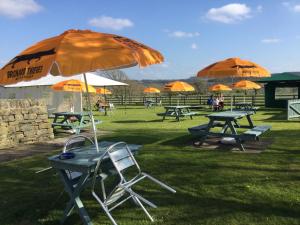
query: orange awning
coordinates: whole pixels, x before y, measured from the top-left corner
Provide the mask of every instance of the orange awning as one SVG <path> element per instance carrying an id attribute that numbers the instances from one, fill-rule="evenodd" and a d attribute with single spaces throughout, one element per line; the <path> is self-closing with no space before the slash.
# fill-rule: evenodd
<path id="1" fill-rule="evenodd" d="M 210 65 L 198 72 L 197 76 L 200 77 L 216 78 L 233 77 L 269 77 L 271 76 L 269 72 L 264 68 L 257 64 L 246 60 L 243 60 L 239 58 L 228 58 L 230 59 L 223 60 Z"/>
<path id="2" fill-rule="evenodd" d="M 55 84 L 51 86 L 51 90 L 52 89 L 56 91 L 60 91 L 77 92 L 86 92 L 86 88 L 85 83 L 82 82 L 78 80 L 66 80 Z M 91 93 L 96 93 L 96 89 L 90 85 L 88 85 L 88 91 Z"/>
<path id="3" fill-rule="evenodd" d="M 221 84 L 216 84 L 214 85 L 209 87 L 209 91 L 217 91 L 215 92 L 222 91 L 232 91 L 232 90 L 229 86 Z"/>
<path id="4" fill-rule="evenodd" d="M 195 91 L 194 87 L 189 84 L 185 82 L 179 81 L 174 81 L 169 83 L 164 86 L 164 91 L 171 92 L 190 92 Z"/>
<path id="5" fill-rule="evenodd" d="M 145 45 L 130 39 L 116 35 L 103 33 L 94 32 L 89 30 L 68 30 L 60 35 L 43 40 L 33 45 L 22 52 L 6 64 L 0 71 L 0 85 L 5 85 L 17 83 L 21 81 L 28 81 L 38 79 L 49 74 L 67 76 L 84 73 L 97 70 L 105 70 L 131 67 L 137 65 L 142 67 L 163 62 L 163 56 L 157 51 Z"/>
<path id="6" fill-rule="evenodd" d="M 247 90 L 251 90 L 255 89 L 256 90 L 261 88 L 261 86 L 254 82 L 247 80 L 242 80 L 240 81 L 235 83 L 231 86 L 235 89 Z"/>
<path id="7" fill-rule="evenodd" d="M 152 87 L 149 87 L 145 88 L 143 92 L 146 93 L 160 93 L 160 90 L 156 88 Z"/>

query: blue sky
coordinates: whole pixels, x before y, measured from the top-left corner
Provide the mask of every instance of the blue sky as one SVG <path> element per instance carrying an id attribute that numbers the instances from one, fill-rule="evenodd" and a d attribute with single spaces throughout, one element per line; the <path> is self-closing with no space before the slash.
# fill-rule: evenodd
<path id="1" fill-rule="evenodd" d="M 25 48 L 42 39 L 59 34 L 68 29 L 89 29 L 100 32 L 114 33 L 134 39 L 150 46 L 160 51 L 165 56 L 165 63 L 143 69 L 135 68 L 123 70 L 133 79 L 174 79 L 192 77 L 202 68 L 216 61 L 231 57 L 239 57 L 256 62 L 265 67 L 272 72 L 295 71 L 300 71 L 300 0 L 283 1 L 279 0 L 246 0 L 242 1 L 212 0 L 203 1 L 197 0 L 125 0 L 49 0 L 0 0 L 0 64 L 4 64 Z"/>

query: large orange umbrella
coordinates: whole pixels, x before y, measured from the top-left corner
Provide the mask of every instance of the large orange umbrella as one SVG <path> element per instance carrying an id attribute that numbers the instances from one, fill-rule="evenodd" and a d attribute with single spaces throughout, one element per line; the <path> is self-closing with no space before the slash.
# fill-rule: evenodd
<path id="1" fill-rule="evenodd" d="M 52 89 L 56 91 L 60 91 L 77 92 L 86 92 L 87 89 L 86 88 L 85 83 L 82 82 L 78 80 L 70 79 L 72 80 L 67 80 L 60 82 L 57 83 L 51 86 L 51 90 Z M 91 93 L 96 93 L 96 89 L 90 85 L 88 85 L 88 92 Z"/>
<path id="2" fill-rule="evenodd" d="M 197 76 L 200 77 L 223 78 L 228 77 L 269 77 L 271 76 L 269 72 L 264 68 L 257 64 L 250 61 L 239 59 L 241 58 L 228 58 L 228 59 L 214 63 L 206 67 L 197 73 Z"/>
<path id="3" fill-rule="evenodd" d="M 209 90 L 212 91 L 218 92 L 225 91 L 232 91 L 232 90 L 229 86 L 221 84 L 216 84 L 214 85 L 209 87 Z"/>
<path id="4" fill-rule="evenodd" d="M 68 30 L 60 35 L 43 40 L 33 45 L 22 52 L 6 64 L 0 71 L 0 85 L 13 84 L 22 81 L 27 81 L 36 79 L 45 76 L 49 73 L 56 75 L 68 76 L 76 74 L 84 73 L 85 83 L 88 91 L 88 88 L 85 73 L 96 70 L 105 70 L 131 67 L 137 65 L 144 67 L 163 62 L 163 56 L 157 51 L 147 46 L 133 40 L 117 35 L 94 32 L 89 30 Z M 88 94 L 88 99 L 91 117 L 93 125 L 94 137 L 97 151 L 99 151 L 97 140 L 96 130 L 93 116 L 91 108 L 90 98 Z"/>
<path id="5" fill-rule="evenodd" d="M 236 89 L 247 90 L 257 90 L 261 88 L 262 87 L 258 84 L 254 82 L 247 80 L 243 80 L 239 81 L 233 84 L 232 87 Z"/>
<path id="6" fill-rule="evenodd" d="M 105 88 L 97 88 L 96 91 L 97 94 L 108 95 L 112 94 L 113 93 L 109 90 Z"/>
<path id="7" fill-rule="evenodd" d="M 164 86 L 164 91 L 169 92 L 190 92 L 195 91 L 194 87 L 189 84 L 185 82 L 179 81 L 174 81 L 169 83 Z"/>
<path id="8" fill-rule="evenodd" d="M 156 88 L 152 87 L 148 87 L 144 89 L 143 92 L 146 93 L 160 93 L 160 90 Z"/>

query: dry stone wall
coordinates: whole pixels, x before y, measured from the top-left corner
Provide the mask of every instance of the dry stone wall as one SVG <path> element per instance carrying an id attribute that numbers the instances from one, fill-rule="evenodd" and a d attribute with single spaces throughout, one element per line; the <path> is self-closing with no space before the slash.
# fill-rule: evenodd
<path id="1" fill-rule="evenodd" d="M 33 143 L 45 141 L 49 140 L 54 138 L 53 129 L 51 128 L 51 124 L 48 118 L 47 109 L 46 105 L 43 101 L 26 99 L 4 99 L 0 101 L 0 149 L 3 148 L 12 147 L 21 143 Z"/>

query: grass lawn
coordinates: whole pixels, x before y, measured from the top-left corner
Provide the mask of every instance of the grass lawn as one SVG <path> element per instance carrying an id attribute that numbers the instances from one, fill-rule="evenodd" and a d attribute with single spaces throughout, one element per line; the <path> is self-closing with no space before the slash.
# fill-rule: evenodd
<path id="1" fill-rule="evenodd" d="M 265 124 L 272 125 L 272 130 L 263 136 L 273 141 L 267 150 L 259 154 L 240 153 L 227 151 L 205 150 L 196 148 L 191 145 L 192 139 L 186 128 L 208 121 L 203 115 L 210 112 L 205 111 L 193 120 L 187 119 L 177 122 L 169 118 L 162 123 L 156 115 L 157 112 L 163 112 L 162 108 L 147 109 L 140 107 L 130 107 L 125 110 L 118 108 L 112 116 L 97 116 L 104 122 L 98 126 L 100 130 L 114 131 L 101 139 L 106 140 L 125 141 L 129 143 L 142 144 L 143 146 L 137 158 L 141 167 L 152 175 L 169 184 L 177 190 L 177 194 L 172 194 L 149 182 L 142 183 L 137 187 L 137 191 L 158 205 L 159 209 L 148 209 L 156 221 L 152 224 L 141 210 L 133 204 L 128 203 L 112 212 L 119 225 L 156 224 L 171 225 L 175 224 L 182 225 L 206 224 L 219 225 L 274 224 L 283 225 L 300 224 L 300 121 L 286 121 L 284 112 L 280 110 L 261 110 L 253 116 L 254 125 Z M 0 225 L 31 225 L 35 224 L 52 225 L 58 224 L 69 196 L 62 193 L 63 187 L 58 176 L 52 171 L 35 175 L 35 171 L 48 166 L 47 158 L 51 153 L 21 159 L 0 164 Z M 88 188 L 82 196 L 89 214 L 95 224 L 110 224 L 108 219 L 92 197 Z M 79 215 L 74 213 L 64 224 L 69 225 L 81 225 Z"/>

